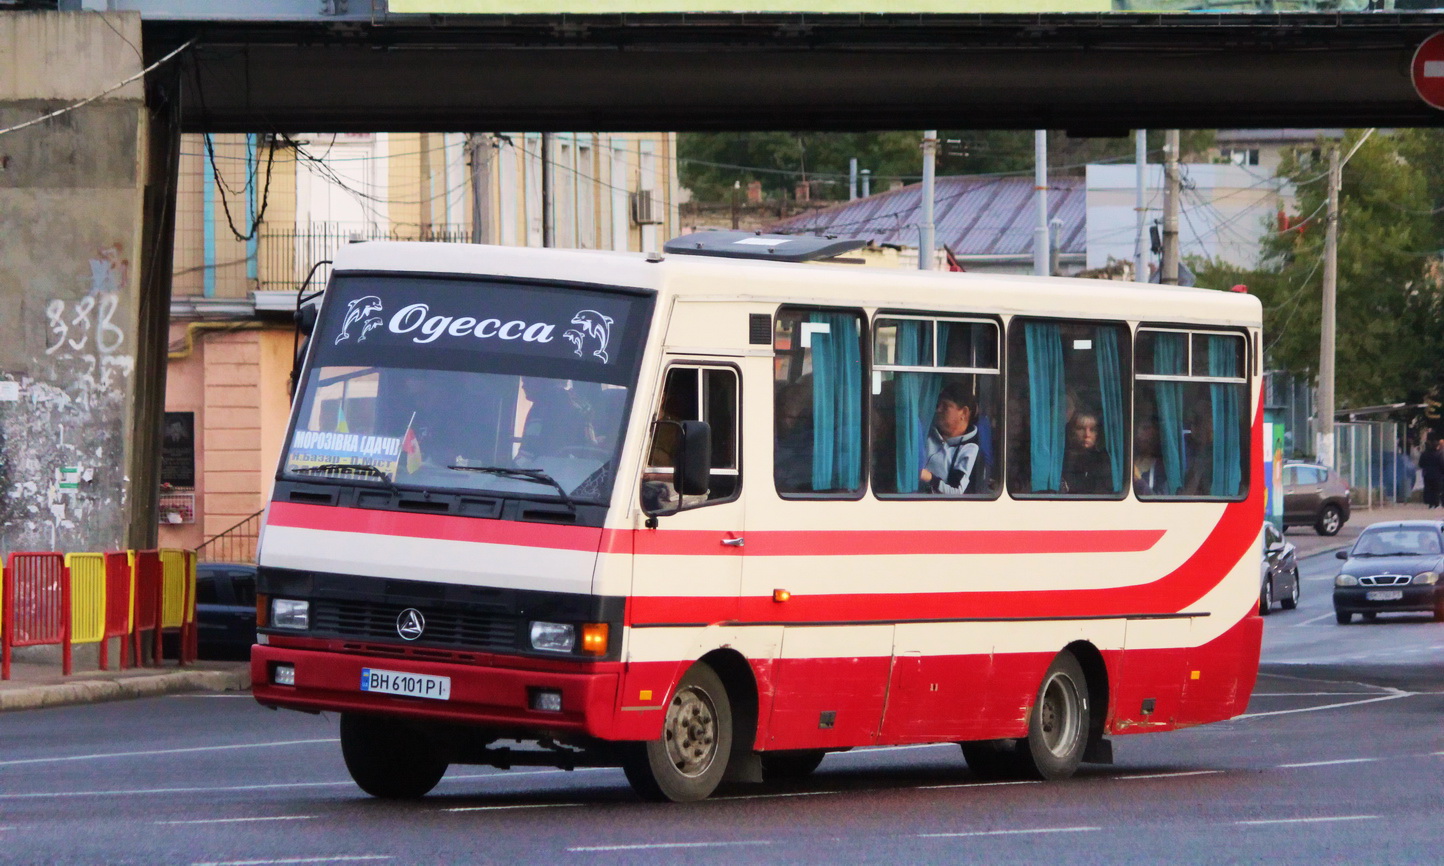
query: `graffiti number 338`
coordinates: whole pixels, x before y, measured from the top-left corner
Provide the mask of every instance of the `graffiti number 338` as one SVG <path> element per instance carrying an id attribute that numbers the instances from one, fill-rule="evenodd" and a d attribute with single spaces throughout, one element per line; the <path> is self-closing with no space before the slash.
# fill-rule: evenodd
<path id="1" fill-rule="evenodd" d="M 49 330 L 56 340 L 46 348 L 46 355 L 54 354 L 66 346 L 75 351 L 84 351 L 93 337 L 95 349 L 102 353 L 115 352 L 123 344 L 124 332 L 112 321 L 120 303 L 118 293 L 103 293 L 98 295 L 89 295 L 73 303 L 67 316 L 67 303 L 61 299 L 51 299 L 46 310 Z"/>

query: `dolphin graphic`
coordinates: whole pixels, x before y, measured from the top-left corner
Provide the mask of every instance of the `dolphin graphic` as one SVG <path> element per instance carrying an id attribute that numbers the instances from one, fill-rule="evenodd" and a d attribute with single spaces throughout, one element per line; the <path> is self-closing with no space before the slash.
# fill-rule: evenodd
<path id="1" fill-rule="evenodd" d="M 362 330 L 357 342 L 364 341 L 366 334 L 371 330 L 381 325 L 383 320 L 371 314 L 382 312 L 383 308 L 380 298 L 376 296 L 363 296 L 349 302 L 341 330 L 333 345 L 338 345 L 343 341 L 349 339 L 351 326 L 358 322 L 362 322 Z"/>
<path id="2" fill-rule="evenodd" d="M 563 338 L 571 342 L 575 348 L 575 353 L 579 358 L 582 354 L 583 346 L 585 337 L 580 331 L 573 329 L 569 329 L 562 334 Z"/>
<path id="3" fill-rule="evenodd" d="M 613 319 L 593 310 L 583 310 L 575 314 L 571 320 L 571 324 L 580 326 L 581 333 L 595 338 L 598 342 L 598 347 L 592 354 L 604 363 L 608 363 L 609 359 L 606 350 L 609 343 L 610 329 Z"/>

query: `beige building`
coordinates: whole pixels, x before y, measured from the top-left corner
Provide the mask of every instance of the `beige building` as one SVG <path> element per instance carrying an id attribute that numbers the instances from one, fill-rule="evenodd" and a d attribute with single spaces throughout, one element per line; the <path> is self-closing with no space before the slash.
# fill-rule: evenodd
<path id="1" fill-rule="evenodd" d="M 324 263 L 338 247 L 357 239 L 427 240 L 544 246 L 546 188 L 550 188 L 551 246 L 640 251 L 656 250 L 678 231 L 675 135 L 667 133 L 371 134 L 225 135 L 184 137 L 179 176 L 162 480 L 160 541 L 163 546 L 197 547 L 232 529 L 231 536 L 208 545 L 203 557 L 239 560 L 253 555 L 255 519 L 270 491 L 288 414 L 297 291 L 320 289 L 329 273 Z"/>

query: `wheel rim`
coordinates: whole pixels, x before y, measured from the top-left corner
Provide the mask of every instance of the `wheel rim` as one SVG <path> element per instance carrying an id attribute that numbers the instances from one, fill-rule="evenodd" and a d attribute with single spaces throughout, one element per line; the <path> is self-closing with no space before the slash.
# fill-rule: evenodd
<path id="1" fill-rule="evenodd" d="M 1322 521 L 1324 527 L 1327 532 L 1336 532 L 1339 527 L 1339 513 L 1334 509 L 1330 508 L 1325 511 Z"/>
<path id="2" fill-rule="evenodd" d="M 680 689 L 670 705 L 666 720 L 664 734 L 668 759 L 678 772 L 687 777 L 696 777 L 704 774 L 716 758 L 718 735 L 716 709 L 711 697 L 703 690 L 693 686 Z"/>
<path id="3" fill-rule="evenodd" d="M 1265 585 L 1263 600 L 1266 608 L 1271 606 L 1274 600 L 1272 582 L 1270 579 Z"/>
<path id="4" fill-rule="evenodd" d="M 1049 680 L 1044 689 L 1042 702 L 1039 708 L 1038 725 L 1044 746 L 1055 756 L 1064 757 L 1071 751 L 1079 732 L 1080 700 L 1076 684 L 1071 678 L 1062 674 L 1056 674 Z"/>
<path id="5" fill-rule="evenodd" d="M 1291 595 L 1291 601 L 1296 604 L 1299 601 L 1301 593 L 1300 586 L 1300 575 L 1296 572 L 1293 576 L 1293 581 Z"/>

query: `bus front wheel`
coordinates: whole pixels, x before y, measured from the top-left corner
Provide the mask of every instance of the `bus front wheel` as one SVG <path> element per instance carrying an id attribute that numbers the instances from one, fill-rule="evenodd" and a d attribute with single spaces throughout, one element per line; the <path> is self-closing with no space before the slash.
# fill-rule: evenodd
<path id="1" fill-rule="evenodd" d="M 691 802 L 704 799 L 716 789 L 726 771 L 733 740 L 733 722 L 730 702 L 724 685 L 714 670 L 705 663 L 697 663 L 683 676 L 667 708 L 661 738 L 633 745 L 622 767 L 634 790 L 644 799 L 655 801 Z"/>
<path id="2" fill-rule="evenodd" d="M 382 799 L 418 799 L 430 791 L 440 780 L 448 768 L 448 763 L 423 734 L 403 722 L 385 718 L 344 713 L 340 721 L 340 738 L 344 762 L 353 780 L 366 793 Z"/>

